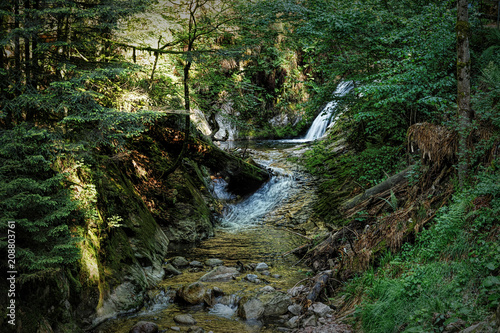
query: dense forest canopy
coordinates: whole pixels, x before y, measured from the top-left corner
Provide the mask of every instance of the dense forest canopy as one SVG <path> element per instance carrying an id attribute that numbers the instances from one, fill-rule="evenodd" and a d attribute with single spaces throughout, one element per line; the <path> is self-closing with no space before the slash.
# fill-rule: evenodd
<path id="1" fill-rule="evenodd" d="M 61 269 L 78 271 L 85 222 L 101 214 L 94 206 L 98 196 L 94 185 L 79 189 L 73 176 L 95 165 L 99 155 L 114 156 L 129 149 L 125 146 L 172 112 L 184 115 L 183 147 L 168 162 L 165 178 L 178 167 L 186 151 L 190 136 L 200 135 L 213 140 L 226 140 L 229 134 L 216 134 L 221 127 L 235 128 L 236 138 L 288 138 L 302 135 L 341 81 L 352 81 L 356 88 L 339 100 L 339 128 L 354 153 L 340 158 L 328 152 L 323 143 L 310 150 L 306 164 L 310 171 L 326 179 L 332 178 L 332 170 L 346 165 L 343 176 L 364 189 L 377 184 L 413 163 L 425 164 L 423 160 L 414 160 L 408 140 L 409 127 L 421 123 L 442 126 L 461 139 L 456 152 L 446 161 L 461 171 L 460 185 L 473 184 L 478 171 L 497 170 L 500 120 L 500 33 L 495 21 L 497 5 L 493 1 L 409 0 L 285 0 L 156 0 L 11 0 L 0 4 L 0 231 L 6 235 L 9 220 L 17 222 L 17 264 L 21 272 L 20 284 L 39 280 Z M 481 182 L 488 190 L 473 189 L 469 194 L 490 196 L 490 207 L 495 206 L 499 193 L 494 177 L 482 174 Z M 202 134 L 190 132 L 195 113 L 201 114 L 211 128 Z M 99 232 L 110 233 L 119 222 L 110 218 Z M 7 238 L 1 237 L 0 246 L 7 249 Z M 493 217 L 488 215 L 483 224 L 491 226 Z M 498 275 L 498 256 L 493 271 Z M 498 291 L 498 278 L 491 288 Z"/>

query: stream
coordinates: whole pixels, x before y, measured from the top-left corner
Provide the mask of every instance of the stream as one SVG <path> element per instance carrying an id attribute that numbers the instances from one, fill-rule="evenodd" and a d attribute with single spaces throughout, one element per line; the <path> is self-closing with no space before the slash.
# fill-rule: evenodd
<path id="1" fill-rule="evenodd" d="M 157 290 L 150 291 L 148 297 L 150 301 L 137 313 L 111 320 L 100 326 L 95 332 L 104 333 L 128 333 L 131 327 L 139 321 L 150 321 L 155 323 L 162 329 L 169 329 L 182 326 L 174 322 L 173 317 L 179 314 L 191 314 L 199 326 L 207 332 L 276 332 L 277 328 L 285 324 L 278 319 L 252 320 L 244 320 L 237 315 L 237 301 L 243 297 L 255 294 L 265 286 L 270 286 L 277 290 L 286 291 L 312 274 L 308 268 L 300 264 L 301 258 L 291 255 L 283 255 L 309 241 L 292 230 L 293 225 L 306 222 L 310 213 L 310 206 L 314 199 L 314 182 L 309 175 L 302 172 L 287 159 L 292 156 L 298 156 L 307 148 L 294 142 L 266 141 L 251 143 L 251 147 L 247 147 L 251 157 L 260 165 L 270 170 L 273 177 L 258 190 L 247 197 L 237 199 L 225 190 L 225 181 L 221 179 L 214 179 L 212 193 L 221 200 L 226 202 L 224 211 L 214 237 L 205 240 L 195 247 L 182 249 L 175 253 L 171 253 L 167 259 L 181 256 L 190 261 L 204 262 L 208 259 L 216 258 L 222 260 L 227 267 L 236 267 L 241 264 L 255 264 L 263 262 L 268 265 L 270 274 L 266 276 L 256 272 L 246 272 L 256 274 L 262 282 L 252 283 L 243 278 L 246 273 L 232 281 L 207 283 L 210 288 L 219 287 L 226 296 L 217 298 L 217 304 L 211 307 L 201 305 L 185 306 L 174 302 L 175 291 L 183 286 L 196 282 L 212 268 L 210 267 L 182 269 L 182 274 L 165 278 Z"/>
<path id="2" fill-rule="evenodd" d="M 259 165 L 269 170 L 272 176 L 260 189 L 248 196 L 241 198 L 227 192 L 225 179 L 213 177 L 211 193 L 225 205 L 214 237 L 205 240 L 195 246 L 177 250 L 169 254 L 168 262 L 173 263 L 175 258 L 182 257 L 185 262 L 184 266 L 177 265 L 178 271 L 165 277 L 156 290 L 149 291 L 146 305 L 136 313 L 107 321 L 96 329 L 95 333 L 127 333 L 139 321 L 155 322 L 161 331 L 183 331 L 223 333 L 228 332 L 273 332 L 290 331 L 286 326 L 290 316 L 261 316 L 257 319 L 246 320 L 238 311 L 242 306 L 240 301 L 267 293 L 286 292 L 312 275 L 312 271 L 301 264 L 301 259 L 288 252 L 311 241 L 293 229 L 300 227 L 300 231 L 312 231 L 315 235 L 323 231 L 321 223 L 311 220 L 312 206 L 315 200 L 315 183 L 311 176 L 301 171 L 297 165 L 290 161 L 290 157 L 300 157 L 308 147 L 307 143 L 322 137 L 330 124 L 334 122 L 336 115 L 336 102 L 330 102 L 319 114 L 304 138 L 291 140 L 243 141 L 229 141 L 221 144 L 223 149 L 242 149 Z M 178 301 L 180 289 L 196 283 L 199 279 L 215 298 L 198 305 L 183 305 Z M 207 282 L 202 278 L 216 267 L 208 262 L 216 258 L 220 264 L 238 273 L 226 281 Z M 189 314 L 200 330 L 196 331 L 173 320 L 180 314 Z M 353 88 L 352 82 L 342 82 L 334 93 L 341 96 Z M 258 263 L 267 265 L 268 269 L 263 271 L 256 268 Z"/>

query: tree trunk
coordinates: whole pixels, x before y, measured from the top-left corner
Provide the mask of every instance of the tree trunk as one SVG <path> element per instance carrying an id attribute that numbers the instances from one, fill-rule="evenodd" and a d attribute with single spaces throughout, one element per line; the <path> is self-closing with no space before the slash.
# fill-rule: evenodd
<path id="1" fill-rule="evenodd" d="M 470 123 L 470 60 L 469 41 L 470 27 L 468 17 L 468 0 L 459 0 L 457 3 L 457 22 L 456 26 L 457 38 L 457 101 L 460 142 L 459 143 L 459 179 L 460 185 L 462 185 L 468 169 L 467 158 L 467 138 L 469 133 Z"/>

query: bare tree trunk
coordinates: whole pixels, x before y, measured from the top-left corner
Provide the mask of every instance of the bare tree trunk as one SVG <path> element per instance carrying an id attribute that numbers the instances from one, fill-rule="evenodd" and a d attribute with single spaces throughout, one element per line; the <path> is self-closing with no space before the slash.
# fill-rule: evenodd
<path id="1" fill-rule="evenodd" d="M 457 5 L 457 22 L 456 26 L 457 38 L 457 96 L 458 118 L 460 130 L 459 155 L 459 179 L 460 185 L 462 185 L 468 169 L 467 138 L 469 133 L 470 123 L 470 66 L 471 68 L 470 59 L 469 42 L 470 26 L 468 18 L 468 0 L 458 0 Z"/>

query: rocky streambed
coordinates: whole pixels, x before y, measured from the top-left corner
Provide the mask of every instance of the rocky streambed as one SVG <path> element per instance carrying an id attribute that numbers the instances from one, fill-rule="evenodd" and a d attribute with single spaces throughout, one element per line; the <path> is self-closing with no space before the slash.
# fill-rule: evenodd
<path id="1" fill-rule="evenodd" d="M 288 157 L 300 155 L 305 147 L 254 147 L 246 152 L 254 161 L 267 168 L 273 175 L 269 181 L 252 195 L 242 198 L 233 195 L 225 189 L 224 179 L 214 177 L 212 192 L 226 205 L 214 236 L 193 247 L 179 247 L 166 258 L 163 267 L 166 276 L 156 289 L 148 291 L 145 306 L 138 311 L 122 317 L 113 319 L 95 328 L 94 332 L 108 333 L 180 331 L 193 332 L 285 332 L 299 329 L 324 328 L 327 332 L 344 331 L 332 321 L 333 309 L 324 303 L 314 301 L 304 304 L 304 294 L 311 292 L 305 284 L 312 277 L 313 272 L 301 264 L 301 257 L 295 255 L 293 250 L 312 242 L 306 232 L 321 233 L 322 223 L 311 218 L 312 204 L 315 198 L 314 189 L 314 180 L 288 161 Z"/>

